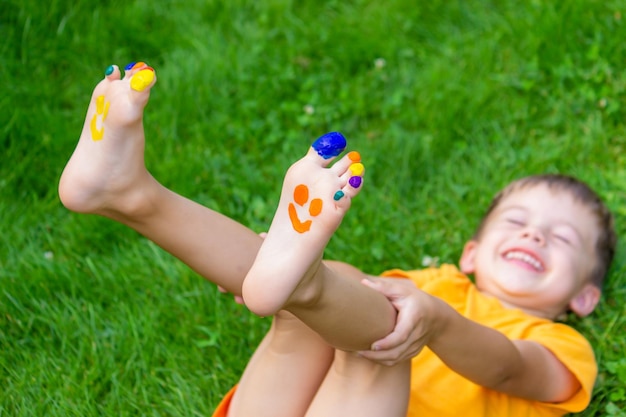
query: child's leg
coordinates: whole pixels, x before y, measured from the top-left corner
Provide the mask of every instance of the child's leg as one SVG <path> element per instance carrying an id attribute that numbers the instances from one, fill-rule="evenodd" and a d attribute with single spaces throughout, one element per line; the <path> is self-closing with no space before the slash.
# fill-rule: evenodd
<path id="1" fill-rule="evenodd" d="M 143 111 L 155 81 L 154 72 L 140 64 L 130 69 L 121 80 L 117 67 L 107 68 L 107 77 L 95 88 L 80 140 L 61 177 L 59 192 L 62 202 L 71 210 L 102 215 L 126 224 L 164 248 L 206 278 L 236 294 L 241 294 L 243 280 L 255 260 L 262 241 L 254 232 L 218 213 L 182 197 L 160 185 L 146 170 L 143 155 L 144 148 Z M 387 335 L 395 324 L 395 310 L 384 296 L 360 284 L 361 273 L 353 268 L 354 274 L 337 274 L 319 262 L 324 246 L 340 222 L 349 206 L 350 198 L 357 193 L 360 179 L 359 165 L 350 154 L 328 169 L 329 155 L 339 154 L 346 145 L 333 142 L 334 135 L 326 135 L 317 141 L 307 156 L 295 164 L 287 174 L 279 208 L 266 242 L 264 253 L 257 258 L 248 293 L 251 302 L 263 308 L 252 310 L 262 314 L 267 310 L 266 300 L 277 297 L 269 309 L 274 314 L 283 303 L 334 346 L 346 349 L 367 349 L 370 343 Z M 271 282 L 274 268 L 285 263 L 290 265 L 274 286 Z M 262 276 L 270 274 L 270 280 L 253 278 Z M 294 245 L 283 245 L 292 238 Z M 301 206 L 307 206 L 302 218 Z M 304 273 L 306 279 L 298 282 Z"/>
<path id="2" fill-rule="evenodd" d="M 337 351 L 332 365 L 316 396 L 307 412 L 305 417 L 338 417 L 349 416 L 372 417 L 405 417 L 407 412 L 410 389 L 410 361 L 406 361 L 390 367 L 378 364 L 363 358 L 359 358 L 353 353 Z"/>
<path id="3" fill-rule="evenodd" d="M 366 350 L 375 339 L 374 334 L 386 335 L 393 330 L 396 312 L 387 299 L 382 299 L 376 292 L 364 291 L 360 281 L 366 276 L 356 269 L 346 266 L 339 270 L 321 262 L 324 249 L 329 239 L 338 227 L 351 204 L 351 199 L 360 191 L 363 169 L 358 153 L 351 152 L 329 167 L 331 160 L 345 148 L 345 141 L 341 135 L 326 135 L 313 144 L 306 156 L 292 165 L 286 175 L 277 211 L 261 248 L 243 284 L 243 297 L 248 308 L 260 315 L 270 315 L 281 309 L 290 311 L 323 337 L 332 346 L 346 350 Z"/>
<path id="4" fill-rule="evenodd" d="M 355 355 L 332 348 L 317 334 L 288 312 L 280 311 L 276 316 L 269 331 L 251 359 L 239 383 L 229 410 L 229 417 L 247 416 L 252 415 L 260 417 L 300 416 L 315 417 L 343 417 L 348 416 L 371 417 L 405 417 L 407 411 L 410 387 L 410 360 L 391 367 L 381 365 Z"/>
<path id="5" fill-rule="evenodd" d="M 352 354 L 333 349 L 317 334 L 288 312 L 282 311 L 276 315 L 271 328 L 249 362 L 239 383 L 227 413 L 229 417 L 249 416 L 288 417 L 297 416 L 318 417 L 343 417 L 348 416 L 371 417 L 405 417 L 407 408 L 410 382 L 410 360 L 392 367 L 380 365 Z"/>
<path id="6" fill-rule="evenodd" d="M 119 69 L 114 66 L 108 67 L 105 78 L 95 87 L 79 142 L 62 175 L 59 186 L 59 195 L 64 205 L 74 211 L 101 215 L 128 225 L 180 259 L 201 275 L 236 294 L 241 294 L 241 284 L 262 242 L 257 234 L 222 215 L 176 194 L 159 184 L 147 171 L 144 162 L 144 147 L 143 112 L 156 79 L 153 71 L 140 62 L 134 69 L 130 64 L 122 80 Z"/>
<path id="7" fill-rule="evenodd" d="M 327 373 L 334 356 L 334 349 L 324 342 L 318 335 L 289 313 L 282 311 L 277 314 L 268 333 L 249 362 L 240 381 L 230 406 L 228 416 L 284 417 L 303 416 L 310 405 Z"/>

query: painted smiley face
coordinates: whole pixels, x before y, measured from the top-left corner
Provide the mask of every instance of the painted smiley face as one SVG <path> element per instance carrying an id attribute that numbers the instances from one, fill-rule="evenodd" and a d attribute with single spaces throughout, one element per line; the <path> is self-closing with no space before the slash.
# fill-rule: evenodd
<path id="1" fill-rule="evenodd" d="M 106 101 L 104 95 L 96 97 L 96 112 L 91 120 L 90 127 L 93 141 L 98 141 L 103 139 L 104 133 L 104 129 L 103 124 L 108 114 L 110 103 L 109 101 Z"/>
<path id="2" fill-rule="evenodd" d="M 304 233 L 309 231 L 312 224 L 312 220 L 308 220 L 302 221 L 299 217 L 297 212 L 296 205 L 304 207 L 308 204 L 308 212 L 311 217 L 316 217 L 322 212 L 323 202 L 320 198 L 315 198 L 309 201 L 309 188 L 304 184 L 300 184 L 295 187 L 293 197 L 293 202 L 289 204 L 288 211 L 290 220 L 295 231 L 299 233 Z"/>

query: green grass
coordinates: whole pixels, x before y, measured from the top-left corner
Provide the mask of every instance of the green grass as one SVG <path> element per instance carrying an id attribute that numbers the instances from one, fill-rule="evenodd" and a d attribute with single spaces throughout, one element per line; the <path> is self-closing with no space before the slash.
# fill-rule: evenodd
<path id="1" fill-rule="evenodd" d="M 246 312 L 176 260 L 134 232 L 105 219 L 73 214 L 59 204 L 55 184 L 78 138 L 90 93 L 108 65 L 144 60 L 157 69 L 159 81 L 146 112 L 148 169 L 165 185 L 190 198 L 217 209 L 261 232 L 269 224 L 284 170 L 320 133 L 340 129 L 363 155 L 368 171 L 366 188 L 328 248 L 327 256 L 345 260 L 373 274 L 391 267 L 416 268 L 426 254 L 455 263 L 465 240 L 469 238 L 492 195 L 509 180 L 535 172 L 573 173 L 596 188 L 616 214 L 619 236 L 626 237 L 626 139 L 625 2 L 571 0 L 563 2 L 471 1 L 226 1 L 64 1 L 4 0 L 0 10 L 0 416 L 170 415 L 175 416 L 210 415 L 219 398 L 235 381 L 269 323 Z M 626 416 L 626 266 L 622 244 L 608 281 L 603 301 L 592 317 L 573 322 L 593 343 L 601 366 L 592 404 L 582 416 Z"/>

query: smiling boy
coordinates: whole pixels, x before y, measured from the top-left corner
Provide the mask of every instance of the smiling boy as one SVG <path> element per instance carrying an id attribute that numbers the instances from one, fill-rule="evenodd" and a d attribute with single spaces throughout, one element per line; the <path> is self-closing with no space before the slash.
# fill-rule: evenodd
<path id="1" fill-rule="evenodd" d="M 582 317 L 592 312 L 599 300 L 601 291 L 598 281 L 607 273 L 602 259 L 612 258 L 612 242 L 605 241 L 614 239 L 603 231 L 612 226 L 606 218 L 608 212 L 602 208 L 596 220 L 593 207 L 601 207 L 594 196 L 590 194 L 573 179 L 550 175 L 533 177 L 519 181 L 509 187 L 508 194 L 488 216 L 488 221 L 479 230 L 477 239 L 467 243 L 461 262 L 461 268 L 467 272 L 481 271 L 476 276 L 476 283 L 481 292 L 498 298 L 503 304 L 522 309 L 532 315 L 553 319 L 569 309 Z M 575 193 L 582 194 L 579 201 Z"/>
<path id="2" fill-rule="evenodd" d="M 351 153 L 328 166 L 345 147 L 335 135 L 323 135 L 287 173 L 275 218 L 264 241 L 249 229 L 227 217 L 172 192 L 156 181 L 144 166 L 143 110 L 156 80 L 154 70 L 143 63 L 131 63 L 123 79 L 118 67 L 110 66 L 93 93 L 82 134 L 60 180 L 59 193 L 63 204 L 71 210 L 108 217 L 135 229 L 190 266 L 202 276 L 243 298 L 253 312 L 263 315 L 277 313 L 271 329 L 250 362 L 237 389 L 226 398 L 216 415 L 243 416 L 407 416 L 556 416 L 583 410 L 589 402 L 597 370 L 592 347 L 576 330 L 553 320 L 569 310 L 583 316 L 592 312 L 600 298 L 602 283 L 614 254 L 616 239 L 611 215 L 596 194 L 581 181 L 562 175 L 533 176 L 514 182 L 497 195 L 473 238 L 463 248 L 459 269 L 450 265 L 418 271 L 387 271 L 382 278 L 368 275 L 344 263 L 320 261 L 325 246 L 347 211 L 351 198 L 359 194 L 362 174 L 359 157 Z M 308 214 L 294 223 L 294 208 L 309 202 Z M 407 360 L 411 358 L 410 398 Z"/>
<path id="3" fill-rule="evenodd" d="M 419 271 L 388 271 L 384 275 L 410 278 L 420 290 L 391 288 L 383 281 L 372 285 L 393 299 L 401 314 L 417 315 L 422 323 L 418 335 L 411 324 L 373 345 L 386 353 L 366 352 L 362 356 L 391 363 L 424 347 L 423 351 L 412 360 L 412 387 L 408 416 L 429 415 L 454 415 L 469 406 L 463 415 L 552 416 L 581 411 L 589 404 L 597 370 L 593 350 L 584 337 L 567 325 L 553 322 L 569 310 L 582 317 L 591 313 L 600 299 L 602 283 L 614 254 L 616 242 L 612 215 L 595 193 L 585 184 L 569 176 L 547 174 L 528 177 L 513 182 L 496 196 L 472 240 L 465 244 L 460 261 L 460 271 L 450 265 Z M 474 274 L 475 286 L 465 276 Z"/>

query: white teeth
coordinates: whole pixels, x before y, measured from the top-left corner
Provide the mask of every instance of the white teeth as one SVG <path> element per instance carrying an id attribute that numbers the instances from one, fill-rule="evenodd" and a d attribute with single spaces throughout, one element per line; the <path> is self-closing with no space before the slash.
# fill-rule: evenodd
<path id="1" fill-rule="evenodd" d="M 526 253 L 516 251 L 506 252 L 505 257 L 507 259 L 514 259 L 522 261 L 530 265 L 535 269 L 539 271 L 542 270 L 542 265 L 538 260 Z"/>

